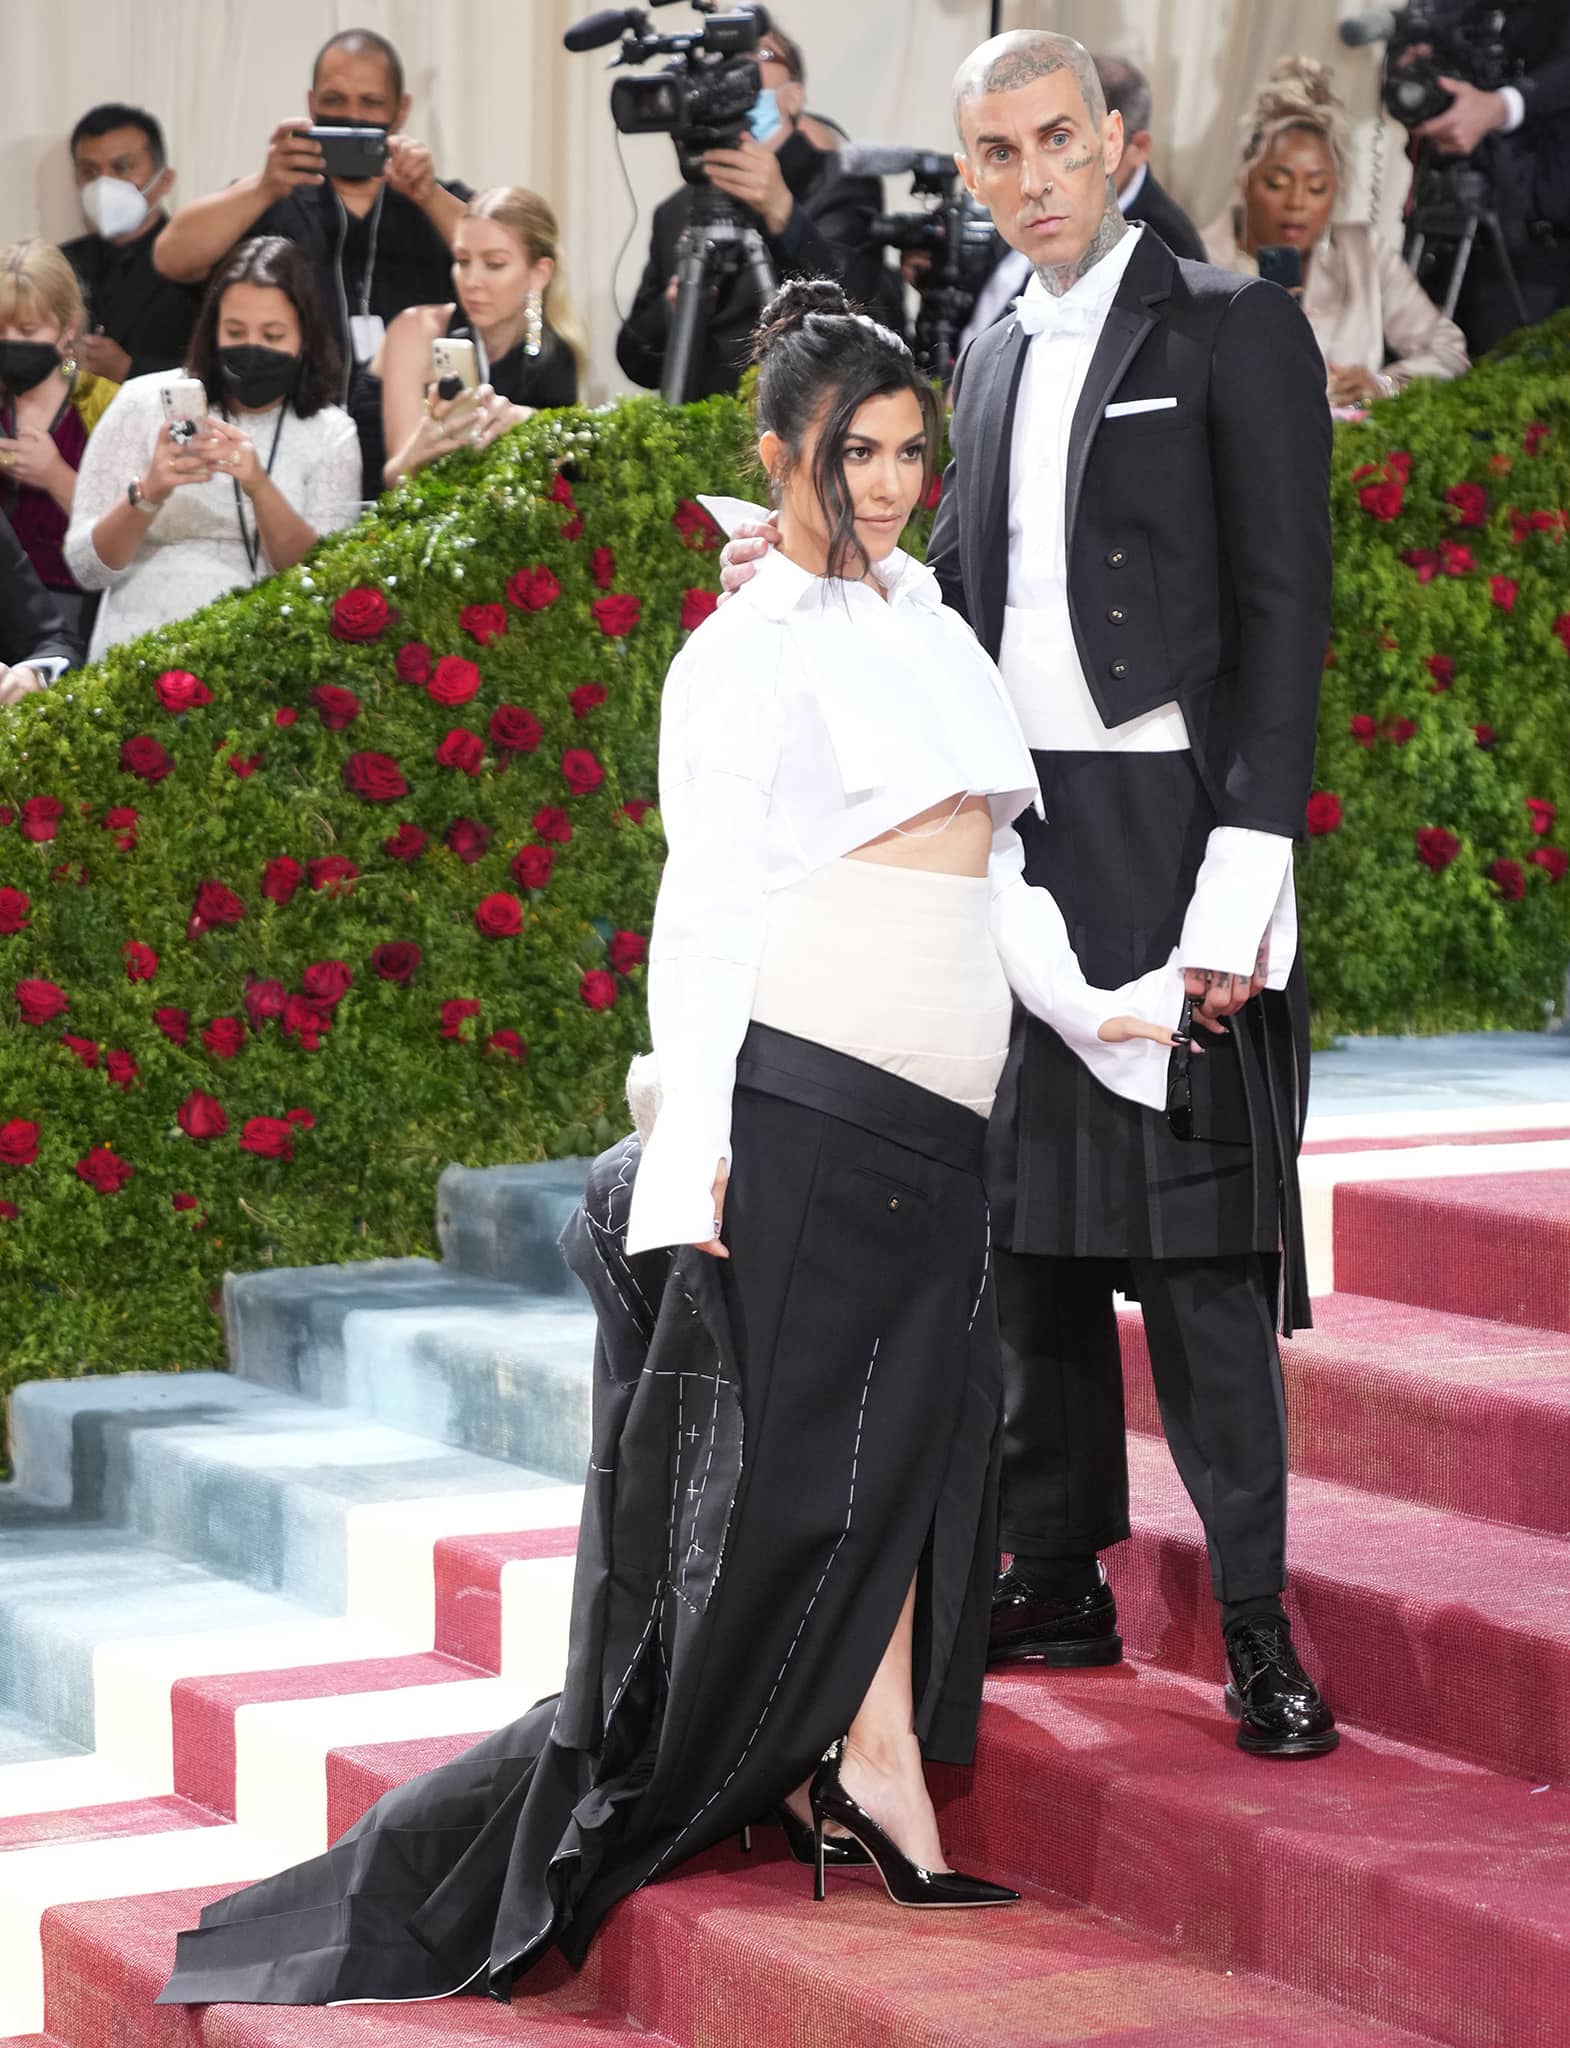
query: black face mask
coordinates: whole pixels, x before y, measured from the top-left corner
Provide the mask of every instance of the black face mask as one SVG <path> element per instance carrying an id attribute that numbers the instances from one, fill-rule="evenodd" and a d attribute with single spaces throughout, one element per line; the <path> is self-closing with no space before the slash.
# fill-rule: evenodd
<path id="1" fill-rule="evenodd" d="M 260 410 L 293 393 L 299 375 L 300 358 L 297 354 L 259 345 L 246 344 L 221 347 L 217 352 L 217 361 L 226 395 L 243 408 Z"/>
<path id="2" fill-rule="evenodd" d="M 61 360 L 59 351 L 53 344 L 20 340 L 0 340 L 0 385 L 10 394 L 21 394 L 33 389 L 59 367 Z"/>

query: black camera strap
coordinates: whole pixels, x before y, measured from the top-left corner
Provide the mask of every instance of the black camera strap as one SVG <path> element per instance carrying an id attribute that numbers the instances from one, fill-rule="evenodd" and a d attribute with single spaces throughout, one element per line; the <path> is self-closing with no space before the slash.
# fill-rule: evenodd
<path id="1" fill-rule="evenodd" d="M 256 580 L 257 565 L 261 554 L 259 520 L 248 528 L 244 505 L 244 495 L 236 477 L 231 476 L 238 523 L 252 581 Z M 285 417 L 289 408 L 289 400 L 281 401 L 266 465 L 266 474 L 270 477 L 274 467 Z"/>

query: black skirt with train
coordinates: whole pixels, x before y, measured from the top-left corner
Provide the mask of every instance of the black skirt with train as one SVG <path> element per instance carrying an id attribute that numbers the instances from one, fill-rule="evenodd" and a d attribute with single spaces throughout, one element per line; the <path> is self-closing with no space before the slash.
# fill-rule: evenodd
<path id="1" fill-rule="evenodd" d="M 389 1793 L 323 1855 L 209 1906 L 180 1945 L 161 2003 L 407 2000 L 467 1990 L 507 1998 L 516 1977 L 553 1945 L 576 1964 L 615 1902 L 763 1814 L 802 1781 L 859 1708 L 914 1578 L 916 1726 L 928 1758 L 968 1763 L 979 1710 L 994 1556 L 1002 1375 L 990 1289 L 981 1117 L 911 1082 L 805 1040 L 753 1025 L 738 1066 L 723 1262 L 690 1248 L 626 1256 L 623 1238 L 639 1143 L 631 1137 L 597 1160 L 564 1247 L 598 1310 L 592 1449 L 580 1533 L 566 1686 L 458 1759 Z"/>

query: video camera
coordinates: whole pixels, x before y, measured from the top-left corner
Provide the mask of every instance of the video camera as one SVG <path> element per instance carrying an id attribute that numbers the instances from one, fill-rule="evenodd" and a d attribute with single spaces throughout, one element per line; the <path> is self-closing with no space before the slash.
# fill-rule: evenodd
<path id="1" fill-rule="evenodd" d="M 990 217 L 963 189 L 952 153 L 873 145 L 848 145 L 838 152 L 839 167 L 849 176 L 910 176 L 914 195 L 933 199 L 931 208 L 881 215 L 870 225 L 872 238 L 902 253 L 920 252 L 929 259 L 914 280 L 919 302 L 915 340 L 915 355 L 929 374 L 946 382 L 952 373 L 956 341 L 997 258 L 996 236 Z"/>
<path id="2" fill-rule="evenodd" d="M 623 134 L 668 133 L 673 138 L 683 179 L 694 186 L 706 181 L 701 159 L 705 150 L 736 147 L 761 90 L 761 74 L 753 56 L 770 24 L 762 6 L 744 5 L 722 13 L 717 0 L 690 0 L 705 18 L 699 30 L 669 35 L 653 33 L 649 14 L 636 8 L 602 10 L 568 29 L 563 39 L 567 51 L 577 53 L 621 42 L 615 65 L 641 65 L 660 55 L 672 59 L 656 74 L 613 82 L 610 103 L 614 125 Z M 651 0 L 654 6 L 672 4 L 672 0 Z"/>
<path id="3" fill-rule="evenodd" d="M 1392 117 L 1411 131 L 1445 112 L 1454 97 L 1440 82 L 1441 76 L 1459 77 L 1482 90 L 1495 90 L 1509 82 L 1512 68 L 1503 37 L 1505 9 L 1471 0 L 1410 0 L 1401 10 L 1374 9 L 1341 22 L 1338 33 L 1342 42 L 1351 48 L 1382 40 L 1387 43 L 1381 89 L 1382 102 Z M 1422 55 L 1409 54 L 1422 47 Z"/>

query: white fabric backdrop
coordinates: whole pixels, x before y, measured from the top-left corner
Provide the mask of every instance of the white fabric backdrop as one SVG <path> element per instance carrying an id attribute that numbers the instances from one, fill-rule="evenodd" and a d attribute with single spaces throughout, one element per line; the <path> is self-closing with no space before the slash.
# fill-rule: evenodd
<path id="1" fill-rule="evenodd" d="M 559 38 L 593 0 L 172 0 L 96 0 L 88 11 L 38 0 L 0 0 L 5 120 L 0 132 L 0 243 L 39 229 L 58 239 L 80 231 L 65 140 L 78 113 L 101 99 L 144 104 L 162 119 L 181 178 L 175 195 L 198 196 L 259 165 L 272 123 L 302 108 L 311 56 L 335 29 L 362 24 L 388 35 L 403 53 L 414 99 L 409 131 L 432 145 L 439 170 L 477 185 L 522 181 L 546 193 L 562 217 L 567 271 L 593 336 L 592 398 L 626 389 L 614 360 L 613 264 L 634 219 L 608 112 L 607 52 L 568 57 Z M 1005 24 L 1059 27 L 1145 64 L 1157 92 L 1157 170 L 1202 225 L 1225 199 L 1239 113 L 1274 57 L 1291 48 L 1334 60 L 1353 108 L 1374 108 L 1378 64 L 1372 52 L 1339 53 L 1333 26 L 1356 0 L 1009 0 Z M 948 84 L 959 58 L 988 32 L 984 0 L 782 0 L 776 12 L 807 52 L 809 101 L 862 140 L 949 146 Z M 621 145 L 640 216 L 616 272 L 622 304 L 629 302 L 645 254 L 651 206 L 675 183 L 674 157 L 665 137 L 636 137 Z M 1386 148 L 1386 216 L 1404 188 L 1397 130 Z M 675 5 L 656 14 L 660 28 L 677 29 L 695 18 Z M 1363 214 L 1366 198 L 1354 192 L 1345 210 Z M 1365 156 L 1373 122 L 1360 124 Z"/>

